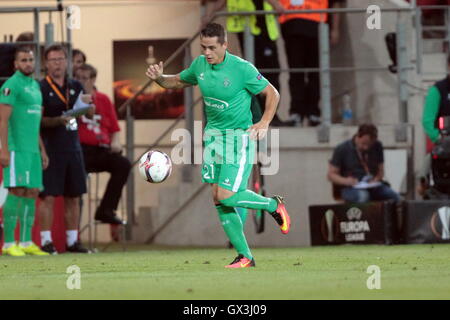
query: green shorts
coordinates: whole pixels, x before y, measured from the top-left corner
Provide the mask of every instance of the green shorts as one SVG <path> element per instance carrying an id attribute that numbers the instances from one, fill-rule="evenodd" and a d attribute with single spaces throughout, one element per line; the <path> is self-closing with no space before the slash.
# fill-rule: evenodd
<path id="1" fill-rule="evenodd" d="M 250 139 L 248 134 L 243 130 L 237 130 L 232 133 L 221 135 L 217 135 L 205 133 L 204 137 L 205 147 L 203 155 L 202 176 L 202 182 L 207 183 L 216 184 L 225 189 L 235 192 L 242 191 L 247 189 L 248 180 L 250 176 L 255 157 L 255 141 Z"/>
<path id="2" fill-rule="evenodd" d="M 23 151 L 10 151 L 10 165 L 3 169 L 4 185 L 5 188 L 20 187 L 31 188 L 43 189 L 42 176 L 43 173 L 41 156 L 40 153 L 27 152 Z"/>

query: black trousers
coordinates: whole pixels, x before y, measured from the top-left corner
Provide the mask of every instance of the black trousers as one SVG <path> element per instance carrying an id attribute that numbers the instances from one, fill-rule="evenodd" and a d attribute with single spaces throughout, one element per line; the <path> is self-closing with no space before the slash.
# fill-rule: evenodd
<path id="1" fill-rule="evenodd" d="M 254 47 L 255 67 L 258 69 L 267 69 L 271 68 L 276 69 L 280 68 L 278 53 L 276 42 L 270 39 L 266 32 L 262 32 L 259 36 L 254 36 Z M 279 71 L 274 73 L 261 73 L 278 91 L 280 90 L 279 75 Z M 263 113 L 265 109 L 265 97 L 259 94 L 257 97 Z M 237 33 L 239 41 L 242 51 L 244 51 L 243 33 Z M 275 119 L 279 116 L 275 115 Z"/>
<path id="2" fill-rule="evenodd" d="M 289 86 L 291 98 L 290 110 L 290 114 L 299 114 L 302 119 L 311 115 L 320 116 L 319 102 L 320 98 L 320 82 L 319 73 L 315 72 L 307 73 L 307 79 L 304 73 L 290 73 L 289 78 Z M 314 36 L 307 36 L 300 34 L 293 34 L 286 29 L 290 27 L 286 23 L 281 26 L 289 68 L 319 68 L 319 60 L 318 37 Z"/>
<path id="3" fill-rule="evenodd" d="M 116 210 L 120 199 L 123 187 L 127 180 L 131 167 L 130 161 L 125 157 L 118 153 L 112 153 L 110 149 L 96 146 L 82 145 L 86 170 L 88 173 L 105 172 L 109 172 L 111 176 L 109 180 L 104 194 L 97 212 L 102 212 L 109 213 Z"/>

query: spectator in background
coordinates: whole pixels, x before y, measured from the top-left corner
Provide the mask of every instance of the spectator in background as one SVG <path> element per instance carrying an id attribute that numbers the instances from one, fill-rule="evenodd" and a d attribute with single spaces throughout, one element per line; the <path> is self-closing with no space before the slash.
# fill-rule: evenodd
<path id="1" fill-rule="evenodd" d="M 14 65 L 16 45 L 12 44 L 0 44 L 0 88 L 4 82 L 15 73 L 15 67 Z M 34 40 L 34 36 L 32 32 L 23 32 L 16 38 L 16 42 L 32 41 Z M 30 48 L 30 50 L 34 51 L 34 46 L 30 45 L 25 45 Z"/>
<path id="2" fill-rule="evenodd" d="M 254 65 L 259 69 L 280 69 L 276 41 L 279 37 L 279 28 L 275 15 L 269 15 L 258 15 L 250 17 L 250 29 L 254 37 L 254 53 L 255 61 Z M 215 0 L 213 5 L 207 6 L 207 11 L 203 17 L 201 26 L 205 26 L 213 17 L 215 13 L 221 9 L 226 5 L 229 12 L 242 11 L 253 11 L 258 10 L 273 11 L 274 9 L 281 13 L 285 9 L 275 0 Z M 237 34 L 242 52 L 244 52 L 244 32 L 246 24 L 246 16 L 238 15 L 227 17 L 227 31 Z M 261 73 L 279 92 L 280 88 L 279 77 L 279 72 L 274 73 Z M 276 113 L 270 125 L 273 126 L 295 126 L 295 121 L 281 121 Z M 264 112 L 265 100 L 264 96 L 258 95 L 257 97 L 262 113 Z"/>
<path id="3" fill-rule="evenodd" d="M 85 64 L 76 69 L 76 79 L 81 82 L 87 93 L 92 95 L 93 101 L 96 107 L 94 116 L 91 120 L 83 116 L 78 119 L 79 127 L 80 140 L 84 156 L 85 166 L 88 173 L 93 172 L 109 172 L 111 176 L 109 180 L 103 197 L 95 215 L 95 219 L 105 223 L 116 224 L 124 223 L 117 217 L 116 212 L 123 188 L 127 180 L 131 167 L 130 161 L 125 157 L 121 155 L 122 150 L 122 146 L 120 142 L 119 127 L 115 109 L 109 98 L 104 94 L 95 89 L 95 84 L 97 76 L 97 71 L 91 64 Z"/>
<path id="4" fill-rule="evenodd" d="M 85 253 L 89 252 L 78 240 L 78 235 L 80 208 L 80 196 L 86 192 L 86 186 L 84 162 L 78 135 L 78 127 L 75 119 L 62 114 L 73 108 L 77 100 L 82 98 L 86 104 L 91 99 L 90 95 L 82 96 L 83 88 L 80 82 L 67 78 L 67 54 L 65 48 L 59 45 L 52 45 L 46 49 L 44 54 L 47 76 L 40 82 L 43 99 L 43 114 L 41 135 L 49 157 L 49 167 L 43 173 L 44 189 L 40 196 L 42 200 L 40 207 L 41 242 L 43 250 L 51 254 L 57 253 L 52 241 L 51 231 L 54 201 L 56 196 L 64 196 L 66 234 L 67 238 L 67 251 Z"/>
<path id="5" fill-rule="evenodd" d="M 419 175 L 420 181 L 417 188 L 418 193 L 426 199 L 430 199 L 430 192 L 434 191 L 429 187 L 433 185 L 433 181 L 430 181 L 431 169 L 431 157 L 430 153 L 434 146 L 434 145 L 441 137 L 438 125 L 438 119 L 441 117 L 450 117 L 450 55 L 447 56 L 447 76 L 443 79 L 437 82 L 429 88 L 425 101 L 425 106 L 423 110 L 422 120 L 422 124 L 427 137 L 427 154 L 420 174 Z M 436 191 L 432 196 L 437 195 Z"/>
<path id="6" fill-rule="evenodd" d="M 75 78 L 76 71 L 79 67 L 86 63 L 87 59 L 87 58 L 84 52 L 79 49 L 76 49 L 72 50 L 72 56 L 73 74 Z"/>
<path id="7" fill-rule="evenodd" d="M 342 143 L 335 148 L 332 158 L 329 163 L 328 178 L 332 183 L 341 187 L 341 198 L 348 202 L 361 203 L 370 201 L 389 200 L 389 199 L 397 201 L 400 199 L 399 195 L 383 182 L 384 172 L 384 162 L 383 147 L 380 141 L 377 140 L 377 128 L 371 124 L 363 124 L 359 126 L 357 134 L 352 138 Z M 372 187 L 368 186 L 363 187 L 361 182 L 374 185 Z"/>
<path id="8" fill-rule="evenodd" d="M 34 56 L 29 47 L 18 47 L 15 54 L 15 66 L 17 70 L 13 76 L 8 79 L 0 89 L 0 139 L 1 143 L 0 158 L 0 164 L 3 168 L 4 186 L 9 190 L 3 209 L 5 233 L 5 239 L 3 249 L 3 253 L 13 256 L 22 256 L 26 254 L 39 255 L 49 255 L 32 242 L 31 233 L 35 218 L 36 201 L 39 191 L 42 187 L 42 170 L 48 166 L 48 157 L 39 135 L 42 109 L 42 98 L 39 85 L 32 77 L 34 70 Z M 14 235 L 18 218 L 20 222 L 20 244 L 16 245 Z"/>
<path id="9" fill-rule="evenodd" d="M 319 68 L 319 25 L 321 21 L 327 21 L 327 14 L 311 13 L 297 13 L 293 14 L 284 14 L 280 15 L 279 20 L 286 51 L 289 68 Z M 319 72 L 308 72 L 306 80 L 304 73 L 295 73 L 291 72 L 289 78 L 289 87 L 291 96 L 290 111 L 290 119 L 301 125 L 305 119 L 310 126 L 318 126 L 321 122 L 320 118 L 321 114 L 319 107 L 320 91 Z M 343 0 L 306 0 L 300 1 L 278 0 L 285 10 L 317 10 L 340 7 Z M 339 39 L 339 27 L 340 17 L 333 15 L 332 19 L 330 34 L 332 44 L 336 44 Z"/>
<path id="10" fill-rule="evenodd" d="M 438 118 L 443 117 L 450 116 L 450 55 L 448 55 L 447 62 L 447 76 L 430 87 L 427 94 L 425 102 L 425 106 L 423 111 L 422 122 L 423 127 L 428 138 L 434 143 L 438 140 L 440 135 L 438 127 Z"/>

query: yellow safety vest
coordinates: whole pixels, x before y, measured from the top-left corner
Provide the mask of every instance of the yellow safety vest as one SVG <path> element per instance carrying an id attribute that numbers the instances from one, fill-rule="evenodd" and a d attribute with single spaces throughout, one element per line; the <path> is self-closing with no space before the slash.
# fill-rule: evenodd
<path id="1" fill-rule="evenodd" d="M 237 15 L 233 16 L 227 16 L 227 30 L 234 33 L 241 32 L 245 30 L 246 23 L 247 17 L 250 21 L 250 29 L 253 35 L 259 35 L 261 32 L 260 28 L 257 27 L 257 21 L 255 15 L 248 16 Z M 256 11 L 256 8 L 252 0 L 227 0 L 227 8 L 228 12 Z M 274 15 L 270 14 L 265 16 L 266 24 L 268 33 L 271 40 L 275 41 L 279 36 L 279 32 L 277 19 Z M 273 9 L 271 5 L 265 1 L 263 2 L 265 12 L 266 11 L 272 11 Z"/>

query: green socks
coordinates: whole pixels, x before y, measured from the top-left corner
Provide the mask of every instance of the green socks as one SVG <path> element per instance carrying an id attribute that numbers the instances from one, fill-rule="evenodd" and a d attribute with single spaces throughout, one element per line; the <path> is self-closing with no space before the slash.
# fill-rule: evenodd
<path id="1" fill-rule="evenodd" d="M 34 198 L 27 198 L 23 197 L 22 200 L 23 205 L 21 210 L 19 211 L 20 229 L 20 243 L 32 242 L 31 234 L 34 223 L 35 214 L 36 202 Z"/>
<path id="2" fill-rule="evenodd" d="M 247 208 L 237 207 L 235 209 L 241 220 L 243 227 L 243 229 L 245 229 L 245 225 L 248 214 L 248 210 Z"/>
<path id="3" fill-rule="evenodd" d="M 18 218 L 20 222 L 20 243 L 32 242 L 31 233 L 34 222 L 35 214 L 35 206 L 36 200 L 32 198 L 19 197 L 9 193 L 3 207 L 4 233 L 4 243 L 15 243 L 15 231 Z"/>
<path id="4" fill-rule="evenodd" d="M 239 216 L 233 207 L 229 207 L 222 205 L 217 205 L 216 208 L 217 209 L 222 226 L 228 238 L 238 253 L 243 255 L 252 261 L 253 258 L 247 243 L 245 236 L 243 232 L 243 225 Z"/>
<path id="5" fill-rule="evenodd" d="M 14 195 L 9 192 L 3 207 L 3 213 L 4 235 L 4 244 L 11 243 L 15 243 L 15 238 L 14 234 L 17 223 L 18 213 L 22 208 L 22 204 L 23 198 Z"/>
<path id="6" fill-rule="evenodd" d="M 244 207 L 242 208 L 265 210 L 271 213 L 276 210 L 278 205 L 275 199 L 262 196 L 252 191 L 248 190 L 244 190 L 236 193 L 232 196 L 226 199 L 220 201 L 221 204 L 228 207 Z"/>

